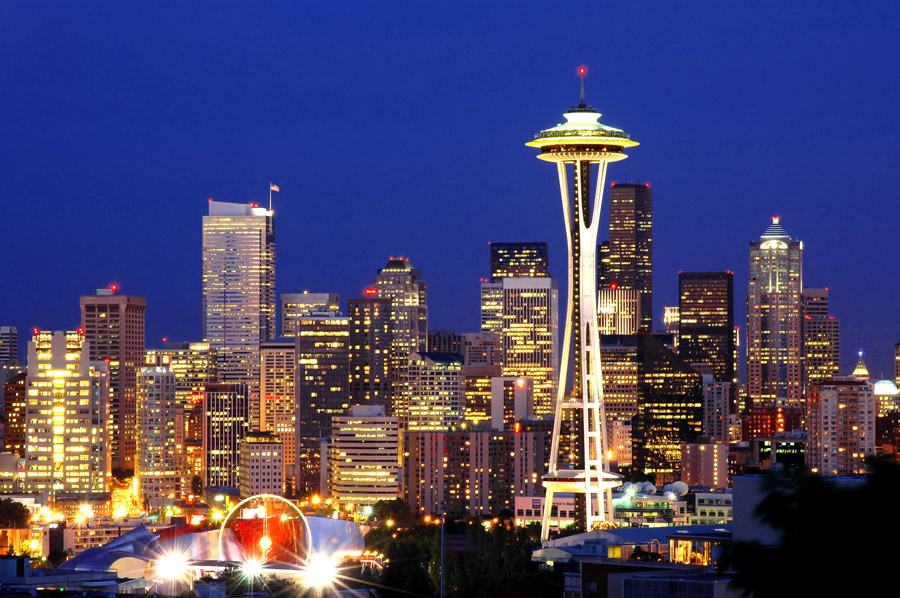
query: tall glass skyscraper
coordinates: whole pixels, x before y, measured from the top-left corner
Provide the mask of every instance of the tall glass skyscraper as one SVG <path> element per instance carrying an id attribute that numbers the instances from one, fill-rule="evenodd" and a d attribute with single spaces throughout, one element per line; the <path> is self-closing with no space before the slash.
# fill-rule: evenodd
<path id="1" fill-rule="evenodd" d="M 749 403 L 755 407 L 801 407 L 803 399 L 801 310 L 802 286 L 802 242 L 791 238 L 780 224 L 780 217 L 772 217 L 772 223 L 758 241 L 751 241 L 749 256 L 750 271 L 747 304 L 747 374 Z"/>
<path id="2" fill-rule="evenodd" d="M 203 217 L 203 250 L 202 311 L 204 338 L 217 352 L 220 362 L 219 375 L 224 382 L 242 382 L 257 386 L 259 382 L 260 343 L 274 338 L 276 331 L 275 250 L 273 211 L 251 205 L 210 201 L 208 216 Z"/>

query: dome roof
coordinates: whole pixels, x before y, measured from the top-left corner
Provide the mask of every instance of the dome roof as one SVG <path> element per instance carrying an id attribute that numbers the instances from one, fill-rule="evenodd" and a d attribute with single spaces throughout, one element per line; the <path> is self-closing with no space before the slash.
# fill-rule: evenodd
<path id="1" fill-rule="evenodd" d="M 879 380 L 874 383 L 873 388 L 874 395 L 889 396 L 900 394 L 900 391 L 893 381 L 889 380 Z"/>

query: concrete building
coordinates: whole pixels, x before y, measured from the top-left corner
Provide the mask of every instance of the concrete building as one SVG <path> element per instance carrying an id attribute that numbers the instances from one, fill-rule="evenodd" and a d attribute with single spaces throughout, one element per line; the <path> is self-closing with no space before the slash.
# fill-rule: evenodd
<path id="1" fill-rule="evenodd" d="M 601 347 L 600 351 L 605 413 L 608 421 L 618 420 L 630 423 L 637 412 L 638 398 L 638 382 L 639 370 L 637 340 L 637 335 L 603 335 L 601 339 Z"/>
<path id="2" fill-rule="evenodd" d="M 875 425 L 877 407 L 872 387 L 867 381 L 851 376 L 843 376 L 813 384 L 807 403 L 807 421 L 808 441 L 806 455 L 807 466 L 815 473 L 828 476 L 847 476 L 862 475 L 867 472 L 865 458 L 875 454 Z"/>
<path id="3" fill-rule="evenodd" d="M 157 509 L 182 496 L 184 476 L 179 472 L 176 439 L 177 386 L 175 374 L 168 368 L 163 366 L 142 367 L 138 372 L 137 385 L 138 390 L 137 437 L 137 451 L 135 463 L 135 472 L 139 499 L 146 508 Z"/>
<path id="4" fill-rule="evenodd" d="M 464 364 L 468 366 L 487 366 L 500 365 L 502 360 L 501 358 L 498 334 L 493 332 L 477 332 L 475 333 L 463 333 L 463 346 Z"/>
<path id="5" fill-rule="evenodd" d="M 253 394 L 258 393 L 261 343 L 276 336 L 275 243 L 273 212 L 254 205 L 210 201 L 209 203 L 209 214 L 203 217 L 202 246 L 202 324 L 204 339 L 218 352 L 220 380 L 224 382 L 249 383 Z"/>
<path id="6" fill-rule="evenodd" d="M 491 430 L 514 430 L 517 422 L 524 420 L 535 420 L 534 403 L 534 384 L 532 379 L 523 377 L 506 377 L 495 377 L 491 379 Z"/>
<path id="7" fill-rule="evenodd" d="M 451 430 L 461 426 L 465 417 L 465 387 L 462 368 L 462 355 L 450 353 L 412 352 L 408 357 L 407 366 L 407 384 L 402 403 L 395 402 L 395 412 L 405 429 L 414 430 L 441 431 Z"/>
<path id="8" fill-rule="evenodd" d="M 249 431 L 249 389 L 247 384 L 233 383 L 218 383 L 207 386 L 204 403 L 203 442 L 203 453 L 206 460 L 204 472 L 206 486 L 228 486 L 238 488 L 241 450 L 241 445 Z"/>
<path id="9" fill-rule="evenodd" d="M 89 358 L 93 361 L 105 361 L 109 364 L 110 396 L 109 440 L 112 469 L 126 471 L 134 470 L 136 415 L 137 372 L 143 366 L 145 349 L 145 321 L 146 297 L 119 294 L 118 284 L 111 284 L 107 289 L 97 289 L 96 295 L 84 295 L 80 296 L 81 324 L 90 352 Z"/>
<path id="10" fill-rule="evenodd" d="M 463 365 L 463 369 L 465 400 L 465 425 L 470 429 L 489 424 L 492 417 L 491 405 L 492 401 L 492 379 L 500 375 L 501 369 L 499 365 Z"/>
<path id="11" fill-rule="evenodd" d="M 284 470 L 283 447 L 282 441 L 274 434 L 270 432 L 248 432 L 241 443 L 240 448 L 240 466 L 239 485 L 241 496 L 246 497 L 262 494 L 272 494 L 280 496 L 284 494 Z"/>
<path id="12" fill-rule="evenodd" d="M 729 442 L 729 434 L 730 409 L 732 402 L 732 385 L 730 381 L 715 381 L 712 376 L 703 376 L 703 435 L 721 442 Z"/>
<path id="13" fill-rule="evenodd" d="M 111 466 L 107 426 L 109 414 L 109 368 L 105 362 L 90 362 L 90 350 L 82 331 L 53 332 L 36 330 L 28 346 L 28 374 L 26 378 L 27 405 L 25 409 L 26 435 L 25 462 L 26 470 L 24 488 L 25 492 L 78 493 L 107 492 L 111 477 Z"/>
<path id="14" fill-rule="evenodd" d="M 803 374 L 804 394 L 808 393 L 814 383 L 829 379 L 838 374 L 840 367 L 840 341 L 839 320 L 829 313 L 829 289 L 804 289 L 802 294 L 801 315 Z"/>
<path id="15" fill-rule="evenodd" d="M 728 459 L 729 445 L 725 442 L 714 442 L 710 443 L 686 443 L 681 446 L 681 481 L 691 486 L 702 486 L 710 488 L 724 488 L 728 486 Z"/>
<path id="16" fill-rule="evenodd" d="M 504 278 L 515 277 L 547 277 L 549 266 L 548 246 L 546 242 L 523 242 L 495 243 L 490 244 L 490 269 L 492 282 L 497 282 Z"/>
<path id="17" fill-rule="evenodd" d="M 261 355 L 259 407 L 258 413 L 251 417 L 251 430 L 255 430 L 274 433 L 281 441 L 285 449 L 285 461 L 292 469 L 294 462 L 295 413 L 296 389 L 297 354 L 295 338 L 285 337 L 262 343 L 259 350 Z"/>
<path id="18" fill-rule="evenodd" d="M 26 437 L 26 408 L 27 404 L 26 391 L 26 383 L 27 373 L 23 371 L 6 380 L 3 388 L 4 398 L 4 415 L 5 419 L 4 442 L 5 451 L 16 454 L 20 457 L 25 457 Z"/>
<path id="19" fill-rule="evenodd" d="M 280 297 L 281 309 L 281 337 L 296 337 L 300 320 L 313 314 L 326 312 L 337 317 L 340 313 L 339 295 L 331 293 L 312 293 L 305 291 L 301 293 L 282 293 Z"/>
<path id="20" fill-rule="evenodd" d="M 329 495 L 343 507 L 353 505 L 358 508 L 370 507 L 380 500 L 392 500 L 400 496 L 400 437 L 399 418 L 385 415 L 384 405 L 356 405 L 351 407 L 349 415 L 335 416 L 332 421 L 333 428 L 331 445 Z"/>
<path id="21" fill-rule="evenodd" d="M 803 285 L 802 270 L 802 242 L 791 238 L 780 224 L 780 217 L 773 217 L 772 223 L 759 240 L 750 242 L 749 261 L 750 274 L 747 301 L 747 381 L 750 406 L 803 408 L 801 302 Z"/>

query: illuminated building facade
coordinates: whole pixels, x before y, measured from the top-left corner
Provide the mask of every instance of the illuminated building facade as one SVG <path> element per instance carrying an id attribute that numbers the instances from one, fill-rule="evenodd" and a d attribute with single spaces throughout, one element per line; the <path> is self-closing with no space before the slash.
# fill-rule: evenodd
<path id="1" fill-rule="evenodd" d="M 166 367 L 175 375 L 175 434 L 177 470 L 181 478 L 180 486 L 183 492 L 188 492 L 192 486 L 192 480 L 196 477 L 203 479 L 206 461 L 203 451 L 204 403 L 207 386 L 217 382 L 218 363 L 216 351 L 206 342 L 172 342 L 166 341 L 163 350 L 148 350 L 145 362 L 147 366 L 159 366 Z"/>
<path id="2" fill-rule="evenodd" d="M 481 318 L 481 329 L 482 333 L 496 334 L 499 339 L 502 334 L 503 320 L 503 286 L 502 282 L 492 282 L 487 279 L 482 279 L 480 292 Z"/>
<path id="3" fill-rule="evenodd" d="M 802 281 L 802 242 L 791 238 L 780 224 L 779 217 L 773 217 L 772 223 L 759 240 L 750 242 L 750 273 L 747 303 L 747 374 L 748 398 L 751 406 L 783 406 L 802 409 L 803 401 L 801 311 Z"/>
<path id="4" fill-rule="evenodd" d="M 135 464 L 135 473 L 139 499 L 146 508 L 156 509 L 171 503 L 172 499 L 181 498 L 183 477 L 179 471 L 176 441 L 176 427 L 177 387 L 175 374 L 168 367 L 158 366 L 142 367 L 138 372 L 137 450 Z"/>
<path id="5" fill-rule="evenodd" d="M 385 416 L 385 408 L 381 405 L 355 405 L 350 408 L 350 414 L 333 417 L 329 495 L 342 506 L 350 504 L 360 507 L 370 507 L 380 500 L 392 500 L 400 497 L 400 430 L 398 417 Z"/>
<path id="6" fill-rule="evenodd" d="M 296 342 L 295 338 L 282 338 L 262 343 L 260 347 L 261 358 L 259 412 L 257 418 L 252 418 L 251 429 L 255 431 L 272 432 L 285 445 L 284 456 L 285 463 L 293 467 L 294 461 L 295 416 L 297 359 Z"/>
<path id="7" fill-rule="evenodd" d="M 202 249 L 202 323 L 204 338 L 216 351 L 220 362 L 219 375 L 222 382 L 251 383 L 253 393 L 259 380 L 260 344 L 275 337 L 276 327 L 275 262 L 275 244 L 273 212 L 253 205 L 209 201 L 209 215 L 203 217 Z"/>
<path id="8" fill-rule="evenodd" d="M 712 376 L 703 376 L 703 435 L 716 441 L 729 442 L 729 427 L 731 408 L 732 385 L 730 381 L 726 382 L 715 381 Z"/>
<path id="9" fill-rule="evenodd" d="M 379 298 L 388 299 L 391 303 L 391 349 L 390 368 L 392 400 L 396 409 L 402 397 L 405 384 L 407 359 L 411 353 L 425 350 L 427 345 L 428 321 L 426 284 L 419 269 L 411 268 L 408 258 L 391 258 L 384 268 L 380 268 L 373 284 Z"/>
<path id="10" fill-rule="evenodd" d="M 839 320 L 829 314 L 829 289 L 803 289 L 801 309 L 802 349 L 804 393 L 808 391 L 814 383 L 829 379 L 838 374 L 840 367 L 840 341 Z"/>
<path id="11" fill-rule="evenodd" d="M 728 487 L 728 459 L 729 445 L 724 442 L 716 442 L 712 443 L 686 443 L 681 446 L 681 481 L 691 486 L 702 486 L 710 488 L 723 488 Z"/>
<path id="12" fill-rule="evenodd" d="M 641 322 L 641 296 L 640 291 L 633 289 L 626 289 L 615 287 L 605 287 L 598 290 L 598 318 L 599 334 L 604 335 L 632 335 L 638 332 Z"/>
<path id="13" fill-rule="evenodd" d="M 281 312 L 281 337 L 296 337 L 300 320 L 315 313 L 329 312 L 331 315 L 338 316 L 340 312 L 339 295 L 330 293 L 312 293 L 305 291 L 301 293 L 284 293 L 280 294 Z"/>
<path id="14" fill-rule="evenodd" d="M 549 276 L 548 270 L 549 266 L 548 245 L 544 242 L 515 242 L 513 243 L 490 243 L 491 265 L 491 281 L 496 282 L 503 278 L 512 277 L 545 277 Z"/>
<path id="15" fill-rule="evenodd" d="M 652 192 L 649 183 L 621 183 L 615 182 L 610 185 L 609 200 L 609 241 L 608 262 L 604 268 L 605 279 L 600 281 L 602 286 L 610 287 L 614 284 L 620 288 L 638 290 L 641 295 L 641 329 L 649 333 L 652 329 Z"/>
<path id="16" fill-rule="evenodd" d="M 109 364 L 110 388 L 110 411 L 109 436 L 112 470 L 134 470 L 136 415 L 137 372 L 143 366 L 145 347 L 145 320 L 146 298 L 119 294 L 118 285 L 112 284 L 106 289 L 97 289 L 96 295 L 84 295 L 80 296 L 81 324 L 90 352 L 89 358 L 94 361 L 105 361 Z"/>
<path id="17" fill-rule="evenodd" d="M 333 418 L 348 413 L 349 405 L 350 353 L 349 349 L 350 319 L 328 312 L 318 312 L 298 320 L 297 353 L 296 436 L 296 452 L 293 447 L 285 449 L 287 473 L 288 466 L 294 467 L 296 476 L 295 487 L 300 493 L 319 490 L 321 456 L 320 441 L 331 433 Z M 385 364 L 390 346 L 386 343 L 383 348 Z M 287 448 L 288 440 L 281 438 Z"/>
<path id="18" fill-rule="evenodd" d="M 4 382 L 4 410 L 5 424 L 4 443 L 5 451 L 16 454 L 21 458 L 25 456 L 26 440 L 26 423 L 25 418 L 27 402 L 26 393 L 26 372 L 20 372 Z"/>
<path id="19" fill-rule="evenodd" d="M 0 366 L 14 363 L 18 361 L 18 335 L 17 328 L 13 326 L 0 326 Z"/>
<path id="20" fill-rule="evenodd" d="M 556 279 L 548 277 L 503 278 L 500 283 L 489 283 L 502 285 L 502 315 L 500 332 L 503 359 L 502 376 L 527 377 L 534 379 L 535 411 L 538 417 L 550 416 L 553 412 L 553 398 L 559 383 L 558 312 L 558 285 Z"/>
<path id="21" fill-rule="evenodd" d="M 638 410 L 633 422 L 633 461 L 636 470 L 660 483 L 681 469 L 681 444 L 695 443 L 702 432 L 703 406 L 702 376 L 694 370 L 652 335 L 641 333 L 638 337 L 638 355 L 639 365 Z"/>
<path id="22" fill-rule="evenodd" d="M 637 412 L 639 371 L 637 341 L 637 335 L 604 335 L 601 339 L 601 366 L 603 374 L 603 389 L 606 418 L 608 422 L 615 420 L 630 422 Z"/>
<path id="23" fill-rule="evenodd" d="M 894 344 L 895 374 L 895 384 L 900 385 L 900 343 Z"/>
<path id="24" fill-rule="evenodd" d="M 109 371 L 106 362 L 90 362 L 89 348 L 81 331 L 59 332 L 44 332 L 36 330 L 32 340 L 28 345 L 28 374 L 26 378 L 27 403 L 25 409 L 26 439 L 25 458 L 26 462 L 25 493 L 85 493 L 106 492 L 109 487 L 111 468 L 107 427 L 109 414 Z"/>
<path id="25" fill-rule="evenodd" d="M 235 383 L 218 383 L 207 385 L 204 404 L 203 439 L 203 451 L 206 461 L 204 472 L 205 476 L 205 486 L 224 486 L 239 487 L 240 447 L 249 430 L 249 389 L 247 384 Z"/>
<path id="26" fill-rule="evenodd" d="M 815 473 L 828 476 L 848 476 L 863 475 L 867 473 L 865 458 L 875 454 L 875 432 L 876 406 L 872 387 L 866 380 L 860 380 L 853 376 L 844 376 L 813 384 L 808 398 L 807 421 L 808 440 L 806 456 L 808 468 Z"/>
<path id="27" fill-rule="evenodd" d="M 377 298 L 377 289 L 367 289 L 367 297 L 348 300 L 348 310 L 349 326 L 348 347 L 350 374 L 350 404 L 373 404 L 384 405 L 389 413 L 392 408 L 391 371 L 392 334 L 391 307 L 391 300 L 386 298 Z"/>
<path id="28" fill-rule="evenodd" d="M 734 363 L 734 313 L 733 272 L 679 272 L 679 310 L 678 355 L 687 363 L 706 363 L 711 366 L 714 381 L 730 382 L 735 378 Z"/>
<path id="29" fill-rule="evenodd" d="M 284 495 L 284 473 L 283 442 L 274 434 L 266 431 L 260 432 L 251 431 L 247 433 L 240 446 L 240 473 L 239 477 L 241 496 L 246 497 L 264 494 Z"/>
<path id="30" fill-rule="evenodd" d="M 500 365 L 463 365 L 463 373 L 465 389 L 465 426 L 470 429 L 489 424 L 492 417 L 491 407 L 492 393 L 492 379 L 501 375 Z"/>
<path id="31" fill-rule="evenodd" d="M 556 164 L 567 236 L 568 264 L 567 314 L 562 351 L 563 360 L 558 369 L 562 380 L 552 380 L 550 400 L 545 402 L 543 394 L 538 394 L 544 380 L 529 373 L 504 371 L 504 375 L 533 376 L 535 380 L 537 411 L 539 415 L 554 413 L 553 443 L 550 467 L 543 480 L 547 492 L 542 525 L 542 539 L 548 538 L 550 514 L 554 492 L 578 492 L 578 519 L 588 531 L 610 519 L 611 498 L 608 489 L 617 485 L 616 476 L 608 473 L 606 419 L 603 401 L 597 309 L 597 235 L 599 228 L 601 201 L 608 163 L 625 159 L 625 149 L 638 145 L 625 132 L 599 123 L 600 114 L 584 102 L 583 77 L 585 71 L 581 68 L 582 82 L 581 103 L 564 114 L 566 122 L 542 131 L 526 145 L 540 149 L 538 158 Z M 613 237 L 611 224 L 610 274 L 623 267 L 623 261 L 616 262 L 621 237 Z M 560 469 L 558 461 L 563 426 L 568 427 L 574 441 L 563 455 L 566 463 Z M 570 358 L 574 352 L 573 385 L 569 397 L 565 395 Z M 646 209 L 649 224 L 649 189 L 635 193 L 648 198 Z M 591 190 L 592 166 L 597 163 L 595 186 Z M 568 165 L 572 166 L 574 187 L 570 190 Z M 637 288 L 635 280 L 630 286 L 616 280 L 620 287 Z M 648 262 L 650 241 L 648 228 L 646 243 Z M 511 356 L 505 350 L 507 366 Z M 504 337 L 504 349 L 509 347 Z"/>
<path id="32" fill-rule="evenodd" d="M 465 416 L 465 387 L 463 373 L 463 357 L 455 353 L 413 352 L 408 356 L 407 371 L 407 383 L 401 408 L 395 410 L 404 429 L 434 431 L 451 430 L 461 427 Z"/>

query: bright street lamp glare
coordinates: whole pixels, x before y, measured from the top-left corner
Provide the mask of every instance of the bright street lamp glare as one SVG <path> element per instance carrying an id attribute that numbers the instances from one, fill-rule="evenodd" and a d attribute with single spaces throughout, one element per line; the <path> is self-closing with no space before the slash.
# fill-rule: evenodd
<path id="1" fill-rule="evenodd" d="M 336 580 L 337 570 L 334 560 L 322 554 L 312 554 L 308 561 L 305 573 L 304 580 L 307 585 L 318 588 L 321 588 L 331 584 Z"/>
<path id="2" fill-rule="evenodd" d="M 263 571 L 263 567 L 261 562 L 257 560 L 252 559 L 244 562 L 241 566 L 241 571 L 245 578 L 252 578 L 259 577 Z"/>
<path id="3" fill-rule="evenodd" d="M 174 579 L 183 576 L 187 570 L 188 561 L 185 555 L 179 552 L 172 552 L 164 555 L 157 561 L 156 565 L 157 575 L 164 579 Z"/>

